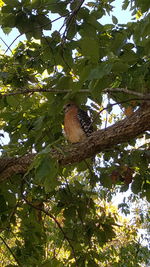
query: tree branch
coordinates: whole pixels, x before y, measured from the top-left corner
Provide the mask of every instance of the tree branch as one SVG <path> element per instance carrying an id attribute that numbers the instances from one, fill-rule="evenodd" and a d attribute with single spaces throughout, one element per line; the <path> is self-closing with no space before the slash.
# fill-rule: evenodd
<path id="1" fill-rule="evenodd" d="M 7 248 L 12 256 L 13 256 L 14 259 L 18 265 L 19 266 L 21 267 L 21 265 L 17 258 L 10 247 L 9 247 L 4 238 L 0 236 L 0 238 Z"/>
<path id="2" fill-rule="evenodd" d="M 0 93 L 0 97 L 10 96 L 14 95 L 23 94 L 21 95 L 32 93 L 41 92 L 39 93 L 45 92 L 57 94 L 65 94 L 71 92 L 72 92 L 72 90 L 62 89 L 62 90 L 50 88 L 37 88 L 35 89 L 28 89 L 20 90 L 12 92 L 7 91 L 9 92 Z M 89 89 L 81 89 L 81 90 L 77 92 L 81 93 L 88 93 L 90 92 Z"/>
<path id="3" fill-rule="evenodd" d="M 113 92 L 119 93 L 123 93 L 131 95 L 134 95 L 142 99 L 148 100 L 149 98 L 150 100 L 150 94 L 146 95 L 143 94 L 135 91 L 129 90 L 126 88 L 106 88 L 102 91 L 105 93 L 115 93 Z"/>
<path id="4" fill-rule="evenodd" d="M 76 265 L 76 267 L 78 267 L 76 255 L 74 248 L 71 241 L 67 235 L 63 228 L 57 219 L 53 214 L 46 210 L 42 208 L 36 206 L 30 202 L 24 197 L 24 199 L 28 205 L 29 205 L 35 209 L 36 209 L 42 212 L 53 220 L 59 229 L 62 233 L 64 237 L 65 241 L 66 239 L 72 251 L 72 253 L 74 257 Z"/>
<path id="5" fill-rule="evenodd" d="M 16 91 L 6 92 L 7 91 L 0 93 L 0 97 L 10 96 L 14 95 L 18 95 L 20 94 L 24 95 L 26 94 L 39 92 L 42 93 L 44 92 L 58 94 L 65 94 L 73 91 L 71 90 L 66 89 L 62 89 L 48 88 L 34 88 L 30 89 L 26 88 L 28 89 L 21 89 Z M 137 98 L 137 100 L 150 100 L 150 94 L 145 95 L 141 93 L 129 90 L 125 88 L 106 88 L 102 91 L 105 93 L 111 93 L 115 92 L 120 93 L 120 92 L 125 93 L 131 95 L 135 95 Z M 82 89 L 77 92 L 79 93 L 90 93 L 90 90 L 88 89 Z"/>
<path id="6" fill-rule="evenodd" d="M 62 148 L 63 153 L 53 148 L 51 152 L 51 157 L 55 158 L 61 165 L 65 165 L 80 162 L 85 159 L 92 157 L 98 153 L 103 152 L 107 150 L 112 150 L 112 148 L 118 144 L 122 144 L 123 143 L 128 142 L 134 138 L 138 138 L 138 135 L 142 134 L 146 131 L 150 130 L 150 102 L 144 102 L 139 109 L 126 118 L 105 129 L 99 130 L 93 133 L 83 142 L 73 145 L 66 146 Z M 16 158 L 0 158 L 0 182 L 10 178 L 13 174 L 21 173 L 23 174 L 27 172 L 29 166 L 32 162 L 36 154 L 31 154 Z"/>

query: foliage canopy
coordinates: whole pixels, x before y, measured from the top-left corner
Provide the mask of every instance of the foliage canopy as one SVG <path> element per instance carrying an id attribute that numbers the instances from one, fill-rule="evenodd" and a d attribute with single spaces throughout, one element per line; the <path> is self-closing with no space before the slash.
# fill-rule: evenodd
<path id="1" fill-rule="evenodd" d="M 7 46 L 5 53 L 1 49 L 0 74 L 0 110 L 1 148 L 0 171 L 0 234 L 1 249 L 0 260 L 3 266 L 59 266 L 88 266 L 121 267 L 148 266 L 148 246 L 141 244 L 139 238 L 138 229 L 144 227 L 148 233 L 149 212 L 147 204 L 150 199 L 150 148 L 149 144 L 150 136 L 150 27 L 149 0 L 122 0 L 122 10 L 130 9 L 133 20 L 125 24 L 119 24 L 113 13 L 113 6 L 118 1 L 112 0 L 93 0 L 89 1 L 77 0 L 72 1 L 64 0 L 0 0 L 0 25 L 5 34 L 20 32 L 14 40 L 19 40 L 17 46 L 12 49 L 13 43 Z M 72 100 L 85 109 L 89 109 L 95 126 L 98 130 L 82 144 L 73 145 L 67 144 L 62 132 L 63 114 L 63 105 Z M 111 202 L 115 195 L 128 190 L 130 185 L 130 196 L 119 201 L 118 211 Z M 134 203 L 135 216 L 131 224 L 118 213 L 122 211 L 126 215 L 130 213 L 130 205 Z M 103 24 L 102 20 L 106 15 L 112 18 L 112 24 Z M 9 144 L 3 144 L 5 133 L 9 133 Z M 95 164 L 88 157 L 97 154 Z"/>

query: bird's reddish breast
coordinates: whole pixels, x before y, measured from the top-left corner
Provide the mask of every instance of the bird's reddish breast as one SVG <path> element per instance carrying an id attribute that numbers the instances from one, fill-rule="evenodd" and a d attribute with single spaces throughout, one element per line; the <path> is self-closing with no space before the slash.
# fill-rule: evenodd
<path id="1" fill-rule="evenodd" d="M 77 107 L 73 107 L 67 112 L 66 112 L 64 120 L 64 128 L 67 139 L 72 143 L 75 143 L 83 141 L 86 137 L 85 133 L 84 132 L 81 127 L 80 123 L 78 119 L 78 109 Z"/>

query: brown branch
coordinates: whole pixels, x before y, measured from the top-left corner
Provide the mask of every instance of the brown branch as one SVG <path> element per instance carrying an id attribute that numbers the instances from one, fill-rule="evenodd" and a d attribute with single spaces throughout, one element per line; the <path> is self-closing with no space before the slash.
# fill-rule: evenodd
<path id="1" fill-rule="evenodd" d="M 3 239 L 0 235 L 0 238 L 5 245 L 9 251 L 10 253 L 13 257 L 18 265 L 19 266 L 21 267 L 22 266 L 15 255 L 12 250 L 8 245 L 4 239 L 4 237 Z"/>
<path id="2" fill-rule="evenodd" d="M 62 90 L 50 88 L 51 89 L 45 88 L 38 88 L 34 89 L 28 89 L 20 90 L 12 92 L 7 91 L 9 92 L 0 93 L 0 97 L 10 96 L 14 95 L 23 94 L 21 95 L 32 93 L 41 92 L 39 93 L 45 92 L 52 93 L 57 94 L 55 93 L 61 94 L 65 94 L 71 92 L 72 92 L 72 90 L 62 89 Z M 81 90 L 77 92 L 81 93 L 87 93 L 91 92 L 87 89 L 81 89 Z"/>
<path id="3" fill-rule="evenodd" d="M 150 130 L 150 102 L 144 102 L 139 109 L 126 118 L 118 122 L 113 125 L 101 130 L 95 132 L 83 142 L 73 145 L 62 147 L 63 153 L 53 148 L 51 152 L 51 157 L 55 158 L 61 165 L 73 164 L 94 156 L 95 155 L 100 152 L 103 152 L 107 150 L 112 150 L 112 148 L 118 144 L 122 144 L 123 143 L 128 142 L 134 138 L 138 138 L 138 135 L 142 134 L 146 131 Z M 30 154 L 25 156 L 16 158 L 0 158 L 0 182 L 9 178 L 14 174 L 21 173 L 23 174 L 27 172 L 29 166 L 32 162 L 36 154 Z"/>
<path id="4" fill-rule="evenodd" d="M 45 88 L 33 88 L 31 89 L 21 89 L 17 91 L 11 91 L 10 93 L 9 89 L 6 93 L 6 91 L 0 93 L 0 97 L 10 96 L 14 95 L 23 94 L 21 95 L 32 93 L 41 92 L 39 93 L 45 92 L 57 94 L 64 94 L 72 92 L 72 90 L 65 89 L 61 89 Z M 114 105 L 124 103 L 133 100 L 150 100 L 150 94 L 145 95 L 141 93 L 133 91 L 131 91 L 125 88 L 106 88 L 102 91 L 105 93 L 122 92 L 127 94 L 134 95 L 138 98 L 134 99 L 131 99 L 120 102 Z M 82 89 L 77 92 L 79 93 L 90 93 L 90 90 L 88 89 Z"/>
<path id="5" fill-rule="evenodd" d="M 75 260 L 76 266 L 77 267 L 78 267 L 76 256 L 74 248 L 69 238 L 61 225 L 55 216 L 49 212 L 44 209 L 40 207 L 35 206 L 35 205 L 30 202 L 24 197 L 23 197 L 27 204 L 35 209 L 40 211 L 42 212 L 53 220 L 62 233 L 64 237 L 64 239 L 66 239 L 72 251 L 73 256 Z"/>
<path id="6" fill-rule="evenodd" d="M 117 93 L 126 93 L 124 94 L 134 95 L 142 99 L 150 99 L 150 94 L 146 95 L 143 94 L 135 91 L 129 90 L 126 88 L 106 88 L 102 91 L 105 93 L 112 93 L 116 92 Z"/>
<path id="7" fill-rule="evenodd" d="M 67 34 L 68 34 L 73 21 L 77 15 L 77 14 L 82 6 L 85 0 L 80 0 L 80 1 L 79 3 L 69 16 L 67 17 L 65 22 L 66 26 L 66 28 L 63 34 L 63 40 L 64 42 Z"/>

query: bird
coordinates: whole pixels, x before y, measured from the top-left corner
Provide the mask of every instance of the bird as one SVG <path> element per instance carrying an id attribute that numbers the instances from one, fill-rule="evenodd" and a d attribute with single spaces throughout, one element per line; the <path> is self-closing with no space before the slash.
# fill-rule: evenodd
<path id="1" fill-rule="evenodd" d="M 73 144 L 74 143 L 78 143 L 83 141 L 89 136 L 90 136 L 93 131 L 93 128 L 91 119 L 88 115 L 87 112 L 81 109 L 74 103 L 69 103 L 64 106 L 65 117 L 64 115 L 64 129 L 65 135 L 69 142 Z"/>

